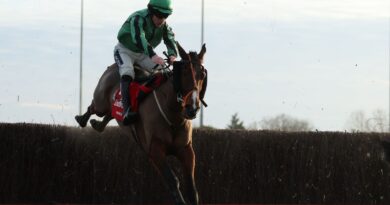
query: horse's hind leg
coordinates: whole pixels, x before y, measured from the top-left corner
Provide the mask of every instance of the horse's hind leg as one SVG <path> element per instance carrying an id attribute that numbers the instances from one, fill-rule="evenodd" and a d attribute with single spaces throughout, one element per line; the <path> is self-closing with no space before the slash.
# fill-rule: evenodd
<path id="1" fill-rule="evenodd" d="M 151 144 L 151 149 L 150 158 L 153 163 L 153 164 L 159 173 L 161 175 L 171 194 L 175 203 L 175 204 L 180 205 L 186 204 L 184 199 L 179 188 L 179 181 L 177 177 L 169 165 L 166 159 L 166 155 L 165 151 L 164 146 L 161 142 L 157 142 L 155 139 Z"/>
<path id="2" fill-rule="evenodd" d="M 88 121 L 92 114 L 95 114 L 93 108 L 92 110 L 93 106 L 93 103 L 90 103 L 92 104 L 88 107 L 86 112 L 82 115 L 77 115 L 76 114 L 75 119 L 81 127 L 85 127 Z"/>
<path id="3" fill-rule="evenodd" d="M 103 119 L 103 121 L 99 121 L 94 119 L 90 120 L 90 123 L 93 128 L 97 131 L 99 132 L 103 132 L 108 123 L 114 118 L 110 116 L 112 115 L 105 115 Z"/>
<path id="4" fill-rule="evenodd" d="M 187 186 L 186 188 L 187 194 L 190 204 L 194 205 L 198 205 L 199 201 L 197 189 L 195 183 L 194 177 L 195 163 L 195 155 L 193 149 L 192 144 L 188 144 L 184 149 L 179 151 L 177 155 L 178 158 L 182 164 L 184 173 L 184 177 L 187 182 L 186 184 Z"/>

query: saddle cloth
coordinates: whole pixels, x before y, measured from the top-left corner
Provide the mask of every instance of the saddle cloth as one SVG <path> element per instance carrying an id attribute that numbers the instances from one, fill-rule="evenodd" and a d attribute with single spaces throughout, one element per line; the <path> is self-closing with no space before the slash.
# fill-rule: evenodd
<path id="1" fill-rule="evenodd" d="M 148 80 L 145 82 L 140 82 L 134 81 L 130 84 L 130 88 L 129 90 L 130 94 L 130 98 L 131 110 L 134 112 L 138 112 L 139 105 L 142 100 L 150 93 L 155 89 L 159 87 L 162 83 L 166 81 L 166 77 L 160 73 L 157 73 Z M 114 100 L 111 108 L 112 112 L 111 113 L 112 117 L 118 120 L 119 121 L 123 121 L 123 107 L 121 99 L 122 99 L 121 95 L 120 88 L 118 88 L 115 93 L 114 96 Z"/>

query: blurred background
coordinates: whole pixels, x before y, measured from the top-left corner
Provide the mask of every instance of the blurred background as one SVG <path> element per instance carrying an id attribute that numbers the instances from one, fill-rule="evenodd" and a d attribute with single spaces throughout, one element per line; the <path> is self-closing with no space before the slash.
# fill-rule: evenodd
<path id="1" fill-rule="evenodd" d="M 385 0 L 294 0 L 213 0 L 204 2 L 204 39 L 207 49 L 204 65 L 208 70 L 209 82 L 205 100 L 210 106 L 204 109 L 203 126 L 218 128 L 271 129 L 287 130 L 378 131 L 389 131 L 389 54 L 390 2 Z M 79 113 L 81 16 L 83 16 L 82 85 L 82 112 L 86 111 L 99 78 L 106 68 L 113 63 L 113 49 L 117 41 L 116 36 L 120 27 L 130 14 L 146 7 L 148 0 L 84 0 L 82 9 L 82 0 L 0 0 L 0 122 L 22 122 L 77 126 L 73 116 Z M 199 51 L 201 47 L 202 21 L 202 0 L 173 0 L 174 12 L 167 20 L 175 33 L 177 39 L 186 50 Z M 156 50 L 160 56 L 166 48 L 162 43 Z M 194 122 L 195 126 L 200 126 L 199 116 Z"/>

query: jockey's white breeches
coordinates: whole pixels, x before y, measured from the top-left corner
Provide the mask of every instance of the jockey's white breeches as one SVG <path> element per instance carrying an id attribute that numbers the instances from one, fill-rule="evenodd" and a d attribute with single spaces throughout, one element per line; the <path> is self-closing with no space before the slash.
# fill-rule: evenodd
<path id="1" fill-rule="evenodd" d="M 153 72 L 153 68 L 157 65 L 151 60 L 151 58 L 143 53 L 137 53 L 130 50 L 125 47 L 120 43 L 118 42 L 114 49 L 114 58 L 119 68 L 119 72 L 121 77 L 125 75 L 131 76 L 133 80 L 135 78 L 134 63 L 138 64 L 141 68 L 146 70 L 149 72 Z"/>

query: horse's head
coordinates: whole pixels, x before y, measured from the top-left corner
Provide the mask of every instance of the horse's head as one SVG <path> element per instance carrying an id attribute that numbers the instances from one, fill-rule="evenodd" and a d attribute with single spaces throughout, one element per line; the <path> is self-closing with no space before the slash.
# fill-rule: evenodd
<path id="1" fill-rule="evenodd" d="M 178 48 L 181 61 L 175 62 L 173 71 L 174 79 L 174 86 L 177 93 L 182 95 L 183 100 L 181 103 L 183 116 L 187 119 L 194 119 L 199 111 L 201 101 L 205 104 L 203 100 L 207 84 L 207 72 L 203 65 L 203 58 L 206 51 L 205 43 L 203 46 L 199 54 L 192 51 L 188 53 L 177 43 Z"/>

